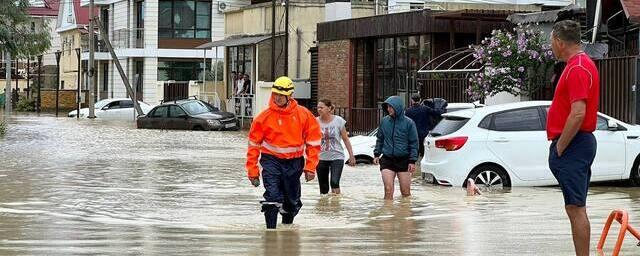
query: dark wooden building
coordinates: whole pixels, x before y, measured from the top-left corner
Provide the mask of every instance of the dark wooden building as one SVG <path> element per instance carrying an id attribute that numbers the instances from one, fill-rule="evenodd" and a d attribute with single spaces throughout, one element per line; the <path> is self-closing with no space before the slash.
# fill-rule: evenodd
<path id="1" fill-rule="evenodd" d="M 468 85 L 464 79 L 439 78 L 431 76 L 427 78 L 418 75 L 417 71 L 435 57 L 455 49 L 463 48 L 478 43 L 495 29 L 510 28 L 514 26 L 505 19 L 512 11 L 479 10 L 441 11 L 422 10 L 417 11 L 321 23 L 317 27 L 318 51 L 318 77 L 315 85 L 318 89 L 318 97 L 332 99 L 341 110 L 340 114 L 346 117 L 353 131 L 364 131 L 376 127 L 379 116 L 378 105 L 389 96 L 398 95 L 408 102 L 411 94 L 418 92 L 425 97 L 446 97 L 450 95 L 457 95 L 451 101 L 466 101 L 464 91 Z"/>

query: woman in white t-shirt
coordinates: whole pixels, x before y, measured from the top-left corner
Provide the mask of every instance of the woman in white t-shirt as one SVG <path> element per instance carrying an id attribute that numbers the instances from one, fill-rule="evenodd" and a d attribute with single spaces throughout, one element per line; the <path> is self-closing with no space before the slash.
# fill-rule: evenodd
<path id="1" fill-rule="evenodd" d="M 320 190 L 320 194 L 327 194 L 330 186 L 333 194 L 340 194 L 340 187 L 339 183 L 345 161 L 344 150 L 339 140 L 343 141 L 349 154 L 349 165 L 355 166 L 356 162 L 353 153 L 352 147 L 345 127 L 346 121 L 340 116 L 333 115 L 334 108 L 330 100 L 323 99 L 318 103 L 317 108 L 319 115 L 317 119 L 320 125 L 322 133 L 322 141 L 320 157 L 320 161 L 316 171 L 319 182 Z"/>

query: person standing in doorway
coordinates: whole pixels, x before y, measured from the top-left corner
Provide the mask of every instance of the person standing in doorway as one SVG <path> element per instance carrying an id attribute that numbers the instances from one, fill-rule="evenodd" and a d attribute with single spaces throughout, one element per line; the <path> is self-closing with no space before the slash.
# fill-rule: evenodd
<path id="1" fill-rule="evenodd" d="M 418 134 L 419 142 L 419 155 L 422 156 L 424 155 L 424 140 L 428 134 L 434 127 L 436 125 L 431 121 L 436 119 L 436 117 L 444 113 L 438 110 L 422 104 L 421 96 L 417 93 L 413 94 L 411 99 L 412 103 L 411 106 L 407 109 L 406 116 L 412 119 L 415 123 Z"/>
<path id="2" fill-rule="evenodd" d="M 333 194 L 341 194 L 340 185 L 340 180 L 345 161 L 344 150 L 340 141 L 343 141 L 349 154 L 348 164 L 355 167 L 356 162 L 348 135 L 346 129 L 346 121 L 341 117 L 333 114 L 334 108 L 330 100 L 324 99 L 318 103 L 317 108 L 319 115 L 318 119 L 322 133 L 322 140 L 320 157 L 320 161 L 317 168 L 317 172 L 320 190 L 320 194 L 327 194 L 330 186 Z"/>
<path id="3" fill-rule="evenodd" d="M 236 90 L 235 94 L 238 96 L 240 96 L 244 94 L 245 90 L 244 83 L 245 85 L 245 80 L 244 72 L 240 72 L 238 76 L 238 78 L 236 82 Z"/>
<path id="4" fill-rule="evenodd" d="M 267 229 L 275 229 L 277 225 L 277 215 L 282 214 L 282 224 L 291 224 L 302 206 L 300 178 L 303 172 L 307 181 L 313 180 L 318 163 L 322 136 L 318 122 L 311 112 L 303 106 L 298 105 L 297 101 L 291 97 L 294 91 L 294 83 L 287 77 L 279 77 L 272 86 L 272 93 L 268 108 L 255 117 L 250 128 L 246 167 L 249 180 L 256 188 L 260 183 L 260 167 L 262 167 L 262 178 L 265 190 L 264 199 L 261 203 L 265 218 Z"/>
<path id="5" fill-rule="evenodd" d="M 251 82 L 250 76 L 247 74 L 245 74 L 244 77 L 243 89 L 244 89 L 243 93 L 249 95 L 253 95 L 253 88 Z"/>
<path id="6" fill-rule="evenodd" d="M 376 145 L 374 152 L 374 164 L 379 164 L 384 185 L 385 200 L 392 200 L 394 192 L 394 184 L 396 176 L 398 177 L 401 193 L 403 197 L 408 197 L 411 195 L 410 191 L 411 177 L 416 168 L 415 164 L 418 158 L 418 135 L 415 124 L 412 120 L 404 115 L 404 105 L 400 97 L 396 96 L 391 96 L 381 105 L 386 115 L 382 120 L 378 128 Z"/>
<path id="7" fill-rule="evenodd" d="M 233 71 L 232 70 L 230 80 L 231 78 L 232 83 L 231 87 L 233 88 L 232 94 L 235 95 L 237 94 L 237 82 L 238 76 L 236 71 Z"/>
<path id="8" fill-rule="evenodd" d="M 247 74 L 244 75 L 243 90 L 242 95 L 243 95 L 247 98 L 243 99 L 245 100 L 245 116 L 249 116 L 249 117 L 253 115 L 253 107 L 252 105 L 253 99 L 252 100 L 253 95 L 253 90 L 250 78 L 251 77 Z"/>
<path id="9" fill-rule="evenodd" d="M 599 74 L 596 66 L 587 54 L 582 51 L 580 24 L 570 20 L 565 20 L 554 24 L 551 36 L 553 54 L 559 59 L 568 63 L 559 79 L 547 119 L 547 136 L 551 142 L 549 157 L 549 166 L 560 186 L 564 197 L 565 209 L 571 224 L 575 251 L 578 256 L 589 256 L 590 238 L 590 224 L 586 210 L 586 201 L 591 175 L 591 166 L 595 158 L 597 144 L 593 133 L 596 129 L 599 100 Z"/>

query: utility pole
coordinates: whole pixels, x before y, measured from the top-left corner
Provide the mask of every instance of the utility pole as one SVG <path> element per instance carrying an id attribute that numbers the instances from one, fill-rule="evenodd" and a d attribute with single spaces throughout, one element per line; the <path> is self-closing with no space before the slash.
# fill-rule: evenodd
<path id="1" fill-rule="evenodd" d="M 275 17 L 276 0 L 272 0 L 272 31 L 271 44 L 272 42 L 271 49 L 271 57 L 272 55 L 271 62 L 271 81 L 275 81 L 276 71 L 276 56 L 275 52 L 276 44 L 276 35 L 275 28 L 276 24 Z"/>
<path id="2" fill-rule="evenodd" d="M 129 81 L 125 72 L 121 65 L 119 60 L 113 48 L 109 39 L 107 38 L 103 38 L 105 46 L 106 46 L 117 68 L 121 78 L 125 86 L 127 93 L 132 100 L 134 108 L 137 112 L 139 116 L 144 114 L 134 94 L 130 81 Z M 101 35 L 106 35 L 104 28 L 98 18 L 96 22 Z M 90 104 L 93 106 L 93 103 Z"/>
<path id="3" fill-rule="evenodd" d="M 59 98 L 60 78 L 60 61 L 61 53 L 63 53 L 59 50 L 55 52 L 55 53 L 57 65 L 56 64 L 57 69 L 56 80 L 56 103 L 55 107 L 56 117 L 58 116 L 59 108 Z"/>
<path id="4" fill-rule="evenodd" d="M 284 0 L 285 16 L 285 42 L 284 46 L 285 50 L 284 71 L 284 75 L 288 77 L 289 57 L 289 7 L 289 0 Z"/>
<path id="5" fill-rule="evenodd" d="M 77 65 L 77 94 L 76 101 L 77 99 L 76 106 L 76 110 L 77 110 L 76 114 L 76 118 L 79 119 L 80 115 L 80 107 L 81 101 L 80 103 L 81 97 L 81 48 L 76 48 L 75 51 L 76 51 L 78 64 Z"/>
<path id="6" fill-rule="evenodd" d="M 93 79 L 95 67 L 94 58 L 95 44 L 94 21 L 95 23 L 94 6 L 94 0 L 90 0 L 89 7 L 89 13 L 90 17 L 89 22 L 89 36 L 90 34 L 89 43 L 89 60 L 88 73 L 89 97 L 88 104 L 89 110 L 89 114 L 88 118 L 95 118 L 95 105 L 94 101 L 95 89 L 94 79 Z"/>
<path id="7" fill-rule="evenodd" d="M 12 112 L 12 99 L 11 76 L 11 58 L 10 53 L 9 51 L 5 51 L 5 77 L 6 81 L 5 88 L 5 112 L 8 113 Z"/>

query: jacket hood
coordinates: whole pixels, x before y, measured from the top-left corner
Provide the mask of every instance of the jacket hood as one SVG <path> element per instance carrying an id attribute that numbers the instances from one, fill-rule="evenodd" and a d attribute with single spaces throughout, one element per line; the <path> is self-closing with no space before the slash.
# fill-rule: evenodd
<path id="1" fill-rule="evenodd" d="M 275 104 L 274 100 L 272 95 L 269 100 L 269 109 L 276 112 L 283 114 L 289 114 L 291 113 L 297 108 L 298 104 L 296 100 L 292 97 L 289 97 L 289 101 L 288 105 L 284 108 L 282 108 Z"/>
<path id="2" fill-rule="evenodd" d="M 395 117 L 403 117 L 404 115 L 404 105 L 400 97 L 398 96 L 391 96 L 382 104 L 383 110 L 386 115 L 389 115 L 387 108 L 388 105 L 391 105 L 394 110 L 396 114 Z"/>

